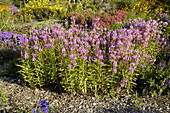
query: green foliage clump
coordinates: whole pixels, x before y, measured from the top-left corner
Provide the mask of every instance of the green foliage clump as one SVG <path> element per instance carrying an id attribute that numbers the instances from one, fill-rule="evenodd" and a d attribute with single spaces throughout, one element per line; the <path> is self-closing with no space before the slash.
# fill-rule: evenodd
<path id="1" fill-rule="evenodd" d="M 137 91 L 138 91 L 144 95 L 158 96 L 159 95 L 170 95 L 170 90 L 169 92 L 170 86 L 170 61 L 169 57 L 170 53 L 170 20 L 167 14 L 158 14 L 155 18 L 159 20 L 157 21 L 163 22 L 167 22 L 168 26 L 165 27 L 165 25 L 161 25 L 159 29 L 163 31 L 162 38 L 163 36 L 162 40 L 167 40 L 166 46 L 165 46 L 162 48 L 157 56 L 156 61 L 154 65 L 149 65 L 145 68 L 143 68 L 139 74 L 138 83 L 138 84 L 136 87 Z"/>
<path id="2" fill-rule="evenodd" d="M 33 25 L 33 28 L 37 29 L 41 29 L 47 27 L 54 27 L 55 23 L 65 23 L 65 20 L 58 20 L 50 19 L 46 21 L 39 22 Z"/>
<path id="3" fill-rule="evenodd" d="M 22 8 L 20 13 L 19 13 L 22 18 L 26 21 L 28 21 L 28 22 L 32 20 L 33 21 L 42 21 L 50 19 L 60 18 L 61 14 L 62 16 L 62 11 L 58 10 L 59 9 L 55 10 L 51 10 L 50 8 L 42 7 L 37 7 L 33 8 Z"/>
<path id="4" fill-rule="evenodd" d="M 8 99 L 7 101 L 6 95 L 2 90 L 1 88 L 0 90 L 0 108 L 2 108 L 6 105 L 8 104 Z"/>
<path id="5" fill-rule="evenodd" d="M 136 87 L 138 92 L 141 94 L 146 95 L 151 95 L 152 97 L 160 95 L 170 95 L 169 89 L 170 83 L 170 74 L 169 76 L 170 69 L 170 65 L 169 61 L 163 60 L 163 59 L 160 61 L 158 60 L 155 65 L 148 66 L 145 68 L 140 72 L 139 79 L 137 80 L 138 84 Z"/>
<path id="6" fill-rule="evenodd" d="M 12 5 L 13 4 L 13 0 L 1 0 L 0 3 L 0 5 Z"/>
<path id="7" fill-rule="evenodd" d="M 121 0 L 117 1 L 114 1 L 109 4 L 114 5 L 112 4 L 116 5 L 116 7 L 118 10 L 131 11 L 135 4 L 139 1 L 141 0 Z"/>
<path id="8" fill-rule="evenodd" d="M 11 0 L 13 1 L 13 5 L 19 8 L 23 8 L 26 2 L 27 4 L 29 0 Z"/>

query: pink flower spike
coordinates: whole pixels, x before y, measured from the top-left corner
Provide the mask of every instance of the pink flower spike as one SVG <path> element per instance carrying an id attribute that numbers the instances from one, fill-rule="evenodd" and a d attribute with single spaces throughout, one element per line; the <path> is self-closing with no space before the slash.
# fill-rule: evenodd
<path id="1" fill-rule="evenodd" d="M 125 77 L 124 82 L 128 82 L 128 79 L 126 78 Z"/>
<path id="2" fill-rule="evenodd" d="M 34 58 L 33 56 L 32 61 L 35 62 L 36 60 L 35 56 Z"/>
<path id="3" fill-rule="evenodd" d="M 120 86 L 123 88 L 125 84 L 124 83 L 120 83 Z"/>
<path id="4" fill-rule="evenodd" d="M 116 91 L 120 92 L 122 90 L 120 88 L 116 88 Z"/>

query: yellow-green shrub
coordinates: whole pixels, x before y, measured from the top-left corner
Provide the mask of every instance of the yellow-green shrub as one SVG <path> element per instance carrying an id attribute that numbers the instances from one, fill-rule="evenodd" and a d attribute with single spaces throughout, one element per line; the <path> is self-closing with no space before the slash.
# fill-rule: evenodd
<path id="1" fill-rule="evenodd" d="M 73 14 L 73 13 L 83 9 L 85 6 L 89 7 L 90 5 L 90 3 L 86 1 L 77 2 L 75 3 L 71 3 L 70 0 L 58 0 L 51 2 L 53 1 L 45 0 L 30 0 L 29 2 L 25 4 L 25 8 L 19 9 L 22 10 L 20 14 L 22 17 L 26 19 L 25 16 L 28 15 L 29 15 L 29 18 L 32 18 L 34 20 L 39 20 L 37 21 L 41 20 L 54 19 L 63 19 L 68 18 L 69 15 Z"/>
<path id="2" fill-rule="evenodd" d="M 113 4 L 116 4 L 116 7 L 118 10 L 131 11 L 134 6 L 137 2 L 139 0 L 122 0 L 124 1 L 120 0 L 122 1 L 115 1 L 110 3 L 113 7 Z"/>
<path id="3" fill-rule="evenodd" d="M 0 12 L 7 11 L 11 10 L 10 9 L 10 7 L 5 5 L 0 5 Z"/>
<path id="4" fill-rule="evenodd" d="M 22 15 L 27 15 L 31 16 L 32 19 L 36 20 L 40 21 L 38 20 L 43 20 L 56 18 L 60 18 L 61 15 L 65 12 L 66 12 L 66 11 L 62 5 L 61 4 L 60 5 L 58 1 L 54 2 L 50 2 L 49 0 L 33 0 L 29 1 L 29 2 L 25 4 L 25 8 L 22 9 L 22 11 L 21 15 L 24 16 Z"/>
<path id="5" fill-rule="evenodd" d="M 155 14 L 162 13 L 168 13 L 168 10 L 166 10 L 168 6 L 157 0 L 139 0 L 141 1 L 137 2 L 133 8 L 133 12 L 134 11 L 139 14 L 139 13 L 143 13 L 147 15 L 153 13 L 157 13 Z"/>

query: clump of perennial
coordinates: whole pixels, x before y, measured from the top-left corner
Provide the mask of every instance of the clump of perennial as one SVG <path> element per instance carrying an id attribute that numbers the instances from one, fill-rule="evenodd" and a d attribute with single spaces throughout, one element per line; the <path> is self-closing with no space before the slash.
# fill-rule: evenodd
<path id="1" fill-rule="evenodd" d="M 118 84 L 119 81 L 124 78 L 128 79 L 128 81 L 133 81 L 134 76 L 141 68 L 152 64 L 156 61 L 156 57 L 159 52 L 161 47 L 165 44 L 166 40 L 163 40 L 161 36 L 162 31 L 158 29 L 160 23 L 155 20 L 149 19 L 151 20 L 146 21 L 141 18 L 135 19 L 131 19 L 130 22 L 126 22 L 124 27 L 120 29 L 113 30 L 107 31 L 107 29 L 100 27 L 99 23 L 93 23 L 94 28 L 89 31 L 86 29 L 78 29 L 78 25 L 75 25 L 75 17 L 72 17 L 73 21 L 73 25 L 68 29 L 61 28 L 61 24 L 57 24 L 53 27 L 46 27 L 42 29 L 36 30 L 31 31 L 32 35 L 32 38 L 28 39 L 24 46 L 21 48 L 25 48 L 23 53 L 24 59 L 31 58 L 34 63 L 38 57 L 38 53 L 49 50 L 56 51 L 55 54 L 62 56 L 60 60 L 60 66 L 63 66 L 67 70 L 80 69 L 81 65 L 86 66 L 86 69 L 89 69 L 88 66 L 93 66 L 94 70 L 98 65 L 102 70 L 105 64 L 110 72 L 105 72 L 108 74 L 102 76 L 114 77 L 113 75 L 119 76 L 119 79 L 116 79 Z M 85 78 L 81 79 L 81 74 L 80 76 L 74 75 L 76 77 L 80 77 L 75 80 L 71 81 L 66 81 L 70 78 L 74 76 L 68 74 L 67 77 L 64 75 L 62 75 L 63 85 L 68 86 L 71 84 L 77 84 L 75 81 L 80 78 L 81 81 L 79 82 L 80 86 L 84 82 Z M 113 85 L 112 81 L 108 82 L 105 78 L 102 82 L 96 75 L 94 78 L 99 80 L 99 82 L 107 86 L 106 84 L 111 83 L 108 85 Z M 85 79 L 90 79 L 88 73 Z M 86 81 L 90 84 L 96 85 L 92 83 L 94 82 Z M 94 22 L 100 19 L 93 19 Z M 31 51 L 32 54 L 27 54 Z M 99 74 L 95 69 L 96 73 Z"/>

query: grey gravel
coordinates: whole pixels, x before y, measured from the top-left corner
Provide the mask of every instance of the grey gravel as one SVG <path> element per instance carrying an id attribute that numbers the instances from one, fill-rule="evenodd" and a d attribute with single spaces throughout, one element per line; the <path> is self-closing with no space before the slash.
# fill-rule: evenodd
<path id="1" fill-rule="evenodd" d="M 145 100 L 137 100 L 133 99 L 131 95 L 127 96 L 122 96 L 118 95 L 114 97 L 110 98 L 104 97 L 103 98 L 99 97 L 87 96 L 71 94 L 61 93 L 63 94 L 58 94 L 54 92 L 47 91 L 38 89 L 32 89 L 20 84 L 17 84 L 18 79 L 13 79 L 5 77 L 4 77 L 0 79 L 0 89 L 2 89 L 4 93 L 5 92 L 9 102 L 8 105 L 5 106 L 6 112 L 13 113 L 19 113 L 19 110 L 21 111 L 20 113 L 24 113 L 24 111 L 29 112 L 31 113 L 31 109 L 36 107 L 38 104 L 39 106 L 38 101 L 41 99 L 49 99 L 50 101 L 50 108 L 53 110 L 49 113 L 169 113 L 170 111 L 170 97 L 168 96 L 164 96 L 153 98 L 148 98 L 144 97 Z"/>

